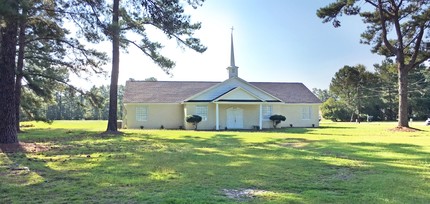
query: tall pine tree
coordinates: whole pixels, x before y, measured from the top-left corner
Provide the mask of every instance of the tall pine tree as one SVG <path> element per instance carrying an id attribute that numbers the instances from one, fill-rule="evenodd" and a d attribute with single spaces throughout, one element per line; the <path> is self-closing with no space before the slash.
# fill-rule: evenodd
<path id="1" fill-rule="evenodd" d="M 181 45 L 192 49 L 198 52 L 204 52 L 207 48 L 201 44 L 199 39 L 193 37 L 195 31 L 201 28 L 201 23 L 192 23 L 189 16 L 185 14 L 184 5 L 188 5 L 196 8 L 202 4 L 203 0 L 189 0 L 185 1 L 177 0 L 114 0 L 112 5 L 107 4 L 104 0 L 90 1 L 79 0 L 72 3 L 74 5 L 79 5 L 74 8 L 80 8 L 70 13 L 80 13 L 79 19 L 73 15 L 68 16 L 79 25 L 84 36 L 95 41 L 103 39 L 103 33 L 112 43 L 112 65 L 110 91 L 109 120 L 108 121 L 107 132 L 113 133 L 117 132 L 117 103 L 120 47 L 125 49 L 130 45 L 135 46 L 142 51 L 145 55 L 149 57 L 167 73 L 174 67 L 175 63 L 166 57 L 160 54 L 161 43 L 151 40 L 146 30 L 151 27 L 163 32 L 170 39 L 174 39 Z M 139 37 L 139 42 L 129 38 L 131 33 Z"/>
<path id="2" fill-rule="evenodd" d="M 323 19 L 323 23 L 332 22 L 335 27 L 339 27 L 341 24 L 337 17 L 344 15 L 360 15 L 368 26 L 366 31 L 361 35 L 363 44 L 373 44 L 372 52 L 391 57 L 395 57 L 397 66 L 398 93 L 399 97 L 398 112 L 398 128 L 405 128 L 409 127 L 408 112 L 408 75 L 411 70 L 416 68 L 422 63 L 430 58 L 430 52 L 424 48 L 423 44 L 430 34 L 430 1 L 412 0 L 337 0 L 325 7 L 321 8 L 317 11 L 317 16 Z"/>
<path id="3" fill-rule="evenodd" d="M 15 86 L 16 50 L 19 16 L 19 1 L 11 0 L 0 0 L 0 143 L 17 143 L 18 139 L 16 127 L 15 100 L 15 91 L 14 93 Z"/>

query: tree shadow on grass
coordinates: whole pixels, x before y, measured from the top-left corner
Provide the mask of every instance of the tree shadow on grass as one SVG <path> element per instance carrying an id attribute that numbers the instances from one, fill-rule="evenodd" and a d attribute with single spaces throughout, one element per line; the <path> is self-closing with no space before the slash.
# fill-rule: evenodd
<path id="1" fill-rule="evenodd" d="M 302 138 L 287 138 L 283 141 L 254 144 L 250 144 L 233 135 L 221 137 L 215 135 L 210 138 L 196 140 L 191 138 L 176 140 L 166 139 L 166 143 L 173 143 L 177 142 L 189 144 L 193 147 L 209 147 L 213 149 L 198 148 L 195 152 L 199 159 L 194 159 L 194 165 L 188 165 L 182 168 L 192 169 L 192 171 L 203 171 L 206 176 L 223 180 L 218 182 L 223 188 L 238 189 L 243 188 L 259 189 L 284 194 L 294 194 L 293 197 L 300 198 L 304 202 L 348 202 L 352 199 L 358 202 L 377 202 L 389 199 L 395 202 L 407 202 L 411 200 L 419 202 L 424 202 L 430 199 L 429 195 L 414 194 L 414 190 L 409 190 L 408 187 L 420 188 L 425 191 L 429 190 L 429 186 L 422 183 L 422 175 L 411 167 L 393 166 L 393 162 L 402 160 L 398 158 L 381 158 L 377 155 L 380 151 L 404 154 L 406 161 L 409 156 L 417 157 L 409 162 L 425 162 L 428 158 L 428 152 L 422 151 L 421 146 L 406 144 L 371 144 L 378 149 L 364 149 L 360 147 L 368 144 L 354 144 L 341 143 L 331 140 L 310 141 Z M 399 183 L 404 184 L 396 187 L 391 187 L 392 183 L 383 181 L 392 179 L 397 178 Z M 310 144 L 298 147 L 294 145 L 283 145 L 286 143 L 308 143 Z M 315 193 L 316 197 L 308 196 Z M 232 144 L 227 147 L 223 144 Z M 388 177 L 383 175 L 388 172 Z M 379 183 L 375 183 L 375 178 Z"/>
<path id="2" fill-rule="evenodd" d="M 366 144 L 354 144 L 342 143 L 332 140 L 308 140 L 304 138 L 288 138 L 258 143 L 247 142 L 237 135 L 233 134 L 215 134 L 211 137 L 201 137 L 188 135 L 173 139 L 152 137 L 151 139 L 161 143 L 178 145 L 188 150 L 185 156 L 174 159 L 177 163 L 173 165 L 166 165 L 178 172 L 183 172 L 187 169 L 184 175 L 193 178 L 188 181 L 178 180 L 177 185 L 183 185 L 196 188 L 205 184 L 207 188 L 212 189 L 216 188 L 237 189 L 257 189 L 266 190 L 278 194 L 279 198 L 287 194 L 304 202 L 328 202 L 341 201 L 348 202 L 352 198 L 359 202 L 375 202 L 385 200 L 389 198 L 401 202 L 413 198 L 418 201 L 428 201 L 429 196 L 414 195 L 413 191 L 404 190 L 400 187 L 394 189 L 399 191 L 399 197 L 381 189 L 390 189 L 390 183 L 380 183 L 378 188 L 365 183 L 374 180 L 374 176 L 384 178 L 383 172 L 391 172 L 401 183 L 407 180 L 423 189 L 428 189 L 429 186 L 420 184 L 421 175 L 411 168 L 391 165 L 400 158 L 380 158 L 376 154 L 381 151 L 406 154 L 405 157 L 419 155 L 415 162 L 425 162 L 428 157 L 428 153 L 420 150 L 420 146 L 404 144 L 373 144 L 377 149 L 370 149 L 359 147 Z M 307 195 L 312 192 L 319 196 L 314 197 Z M 380 192 L 382 195 L 375 196 L 373 192 Z M 180 191 L 186 196 L 189 192 Z M 161 156 L 167 152 L 160 152 Z M 349 185 L 350 181 L 355 185 Z M 193 172 L 192 176 L 188 172 Z"/>
<path id="3" fill-rule="evenodd" d="M 155 134 L 143 131 L 138 133 L 126 133 L 120 136 L 101 137 L 94 133 L 56 138 L 50 136 L 44 139 L 63 146 L 45 153 L 39 157 L 33 154 L 27 154 L 24 158 L 8 155 L 12 162 L 22 163 L 37 171 L 47 182 L 37 182 L 27 185 L 19 185 L 0 184 L 6 194 L 11 193 L 14 199 L 32 199 L 42 201 L 54 193 L 63 196 L 51 198 L 53 202 L 79 202 L 103 202 L 154 203 L 171 202 L 175 203 L 212 202 L 230 203 L 239 202 L 223 194 L 223 189 L 252 189 L 263 190 L 269 193 L 253 197 L 249 202 L 344 203 L 376 203 L 386 201 L 401 203 L 413 201 L 417 203 L 425 203 L 430 200 L 430 195 L 418 193 L 422 191 L 427 192 L 430 187 L 424 180 L 421 172 L 409 167 L 414 164 L 423 166 L 428 159 L 428 154 L 422 146 L 398 143 L 392 144 L 357 142 L 359 143 L 344 143 L 333 140 L 322 140 L 308 139 L 306 135 L 302 137 L 290 137 L 286 133 L 283 138 L 269 139 L 255 142 L 249 141 L 239 132 L 215 132 L 202 135 L 197 132 L 180 132 L 175 136 L 163 136 L 163 132 Z M 380 156 L 381 151 L 400 155 L 394 158 Z M 404 163 L 404 165 L 393 165 L 397 163 Z M 33 192 L 27 196 L 26 191 Z"/>
<path id="4" fill-rule="evenodd" d="M 135 154 L 141 146 L 148 146 L 143 142 L 124 139 L 130 134 L 118 135 L 101 135 L 97 132 L 87 132 L 75 129 L 69 132 L 65 129 L 55 129 L 54 131 L 46 130 L 47 135 L 43 136 L 43 131 L 39 130 L 35 131 L 38 136 L 28 140 L 20 139 L 25 142 L 29 141 L 38 143 L 42 142 L 53 143 L 55 147 L 43 152 L 28 152 L 24 151 L 0 154 L 0 175 L 5 176 L 0 185 L 0 200 L 10 203 L 18 202 L 53 203 L 87 202 L 92 203 L 120 203 L 124 202 L 139 203 L 134 196 L 127 194 L 128 181 L 133 180 L 135 176 L 147 176 L 146 172 L 142 172 L 131 166 L 144 165 L 142 161 L 131 155 Z M 16 174 L 12 166 L 29 169 L 25 174 Z M 134 193 L 139 191 L 135 188 Z"/>

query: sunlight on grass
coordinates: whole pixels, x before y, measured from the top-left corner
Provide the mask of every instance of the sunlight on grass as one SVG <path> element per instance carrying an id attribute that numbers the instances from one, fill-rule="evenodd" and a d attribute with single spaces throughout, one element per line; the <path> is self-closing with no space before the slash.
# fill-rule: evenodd
<path id="1" fill-rule="evenodd" d="M 38 174 L 34 172 L 26 171 L 21 171 L 12 171 L 8 174 L 6 176 L 8 179 L 3 180 L 2 182 L 6 182 L 14 186 L 27 186 L 39 184 L 43 182 L 44 182 L 44 178 Z"/>
<path id="2" fill-rule="evenodd" d="M 163 181 L 171 180 L 180 178 L 180 177 L 179 173 L 172 169 L 168 168 L 160 168 L 155 171 L 151 172 L 150 171 L 150 176 L 149 178 L 154 180 Z"/>
<path id="3" fill-rule="evenodd" d="M 319 157 L 318 160 L 330 165 L 334 166 L 338 166 L 357 167 L 369 167 L 369 164 L 366 164 L 362 161 L 348 159 L 332 157 Z"/>
<path id="4" fill-rule="evenodd" d="M 381 123 L 343 123 L 323 122 L 320 128 L 291 128 L 252 132 L 240 131 L 135 130 L 123 130 L 123 135 L 100 135 L 105 129 L 107 121 L 56 121 L 52 124 L 29 122 L 33 127 L 23 128 L 25 132 L 19 135 L 20 141 L 41 144 L 51 147 L 42 152 L 12 153 L 0 152 L 0 200 L 9 203 L 275 203 L 430 203 L 430 128 L 417 122 L 410 123 L 413 127 L 421 130 L 414 132 L 395 132 L 388 130 L 396 126 L 395 122 Z M 13 166 L 28 167 L 30 171 L 12 170 Z"/>

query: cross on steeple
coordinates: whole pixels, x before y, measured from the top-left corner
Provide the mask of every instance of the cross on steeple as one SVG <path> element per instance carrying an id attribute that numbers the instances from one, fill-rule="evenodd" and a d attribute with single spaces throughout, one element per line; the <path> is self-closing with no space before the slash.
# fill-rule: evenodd
<path id="1" fill-rule="evenodd" d="M 234 28 L 232 26 L 231 31 L 232 29 L 231 36 L 231 57 L 230 62 L 231 60 L 230 65 L 231 67 L 235 67 L 235 63 L 234 52 L 233 37 L 233 32 Z"/>
<path id="2" fill-rule="evenodd" d="M 231 52 L 230 61 L 230 65 L 227 69 L 229 72 L 229 78 L 236 77 L 238 77 L 238 68 L 235 64 L 234 50 L 233 37 L 233 33 L 234 27 L 231 27 Z"/>

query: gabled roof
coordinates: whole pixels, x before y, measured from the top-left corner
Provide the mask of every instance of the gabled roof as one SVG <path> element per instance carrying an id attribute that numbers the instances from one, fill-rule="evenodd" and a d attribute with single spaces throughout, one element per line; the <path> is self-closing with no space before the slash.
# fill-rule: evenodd
<path id="1" fill-rule="evenodd" d="M 123 101 L 124 99 L 124 103 L 180 103 L 197 93 L 205 90 L 219 83 L 220 82 L 207 82 L 185 81 L 127 81 Z"/>
<path id="2" fill-rule="evenodd" d="M 302 83 L 295 83 L 275 82 L 251 82 L 249 83 L 267 92 L 280 99 L 286 103 L 323 103 Z"/>
<path id="3" fill-rule="evenodd" d="M 186 81 L 127 81 L 124 96 L 124 103 L 180 103 L 199 93 L 209 89 L 214 86 L 223 82 L 208 82 Z M 301 83 L 266 82 L 250 82 L 248 83 L 278 98 L 286 103 L 321 103 L 321 101 L 305 86 Z M 214 99 L 211 98 L 208 102 Z"/>
<path id="4" fill-rule="evenodd" d="M 238 77 L 230 77 L 230 78 L 213 86 L 206 90 L 197 93 L 191 97 L 186 99 L 185 102 L 212 101 L 221 96 L 235 90 L 237 88 L 241 88 L 242 90 L 252 94 L 257 98 L 258 98 L 262 101 L 275 101 L 280 102 L 281 100 L 264 91 L 244 80 Z"/>
<path id="5" fill-rule="evenodd" d="M 239 101 L 258 102 L 263 102 L 263 99 L 250 92 L 246 90 L 241 87 L 236 87 L 234 88 L 214 99 L 214 101 L 219 102 L 230 102 Z"/>

